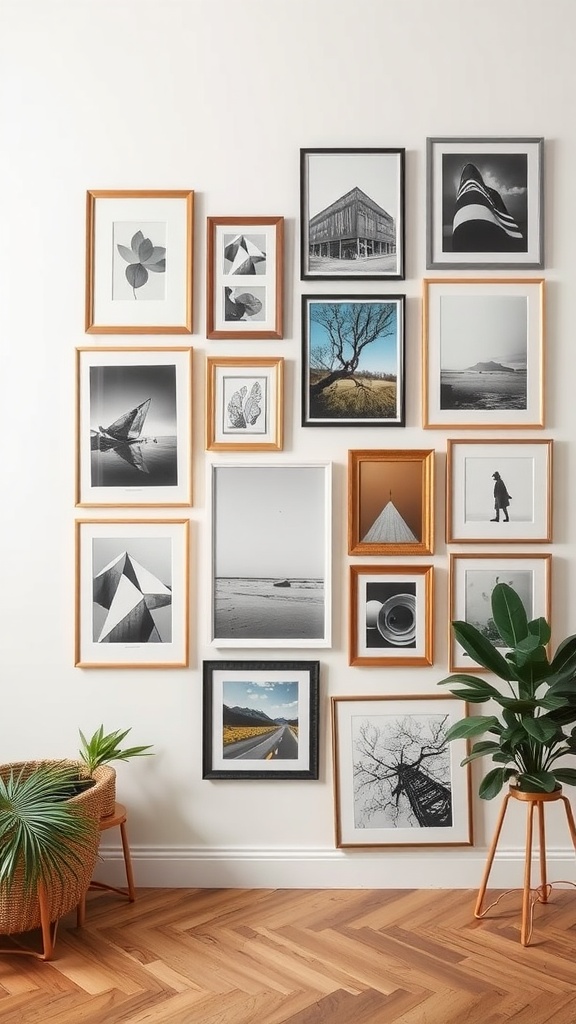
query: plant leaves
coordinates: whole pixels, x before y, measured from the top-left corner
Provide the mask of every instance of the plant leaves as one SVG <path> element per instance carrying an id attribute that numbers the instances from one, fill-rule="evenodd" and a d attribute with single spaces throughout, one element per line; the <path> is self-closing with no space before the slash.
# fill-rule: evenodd
<path id="1" fill-rule="evenodd" d="M 466 674 L 457 673 L 443 679 L 436 685 L 457 684 L 463 684 L 482 693 L 488 697 L 495 697 L 499 696 L 499 692 L 496 688 L 485 681 L 484 679 Z"/>
<path id="2" fill-rule="evenodd" d="M 153 250 L 153 245 L 152 241 L 148 238 L 143 238 L 143 239 L 138 248 L 138 256 L 140 262 L 144 263 L 152 256 Z"/>
<path id="3" fill-rule="evenodd" d="M 132 250 L 125 246 L 117 243 L 117 248 L 122 258 L 130 264 L 138 262 L 138 257 Z"/>
<path id="4" fill-rule="evenodd" d="M 576 635 L 572 635 L 567 638 L 558 646 L 550 666 L 550 684 L 558 681 L 573 677 L 576 671 Z"/>
<path id="5" fill-rule="evenodd" d="M 157 273 L 161 273 L 165 272 L 166 268 L 166 262 L 165 258 L 153 263 L 148 260 L 146 265 L 149 271 Z"/>
<path id="6" fill-rule="evenodd" d="M 576 785 L 576 769 L 568 768 L 558 768 L 553 771 L 557 781 L 561 784 Z"/>
<path id="7" fill-rule="evenodd" d="M 538 637 L 541 644 L 545 646 L 549 643 L 551 636 L 551 630 L 550 626 L 545 618 L 541 617 L 528 622 L 528 629 L 530 633 Z"/>
<path id="8" fill-rule="evenodd" d="M 143 232 L 140 230 L 135 233 L 131 240 L 131 246 L 133 251 L 136 256 L 138 256 L 140 246 L 144 238 Z"/>
<path id="9" fill-rule="evenodd" d="M 524 606 L 519 596 L 508 584 L 497 583 L 492 592 L 491 601 L 493 618 L 499 633 L 506 646 L 513 648 L 528 636 L 528 621 Z"/>
<path id="10" fill-rule="evenodd" d="M 128 265 L 125 271 L 126 277 L 130 285 L 135 289 L 143 286 L 148 281 L 148 271 L 139 263 Z"/>
<path id="11" fill-rule="evenodd" d="M 497 757 L 497 753 L 500 749 L 499 743 L 492 741 L 479 741 L 473 745 L 470 753 L 459 763 L 463 766 L 478 758 L 491 754 Z"/>
<path id="12" fill-rule="evenodd" d="M 491 698 L 487 695 L 482 694 L 476 691 L 470 690 L 454 690 L 450 690 L 453 696 L 466 702 L 479 704 L 488 702 Z"/>
<path id="13" fill-rule="evenodd" d="M 481 782 L 479 788 L 479 795 L 482 799 L 489 800 L 494 798 L 501 790 L 506 780 L 506 770 L 503 768 L 495 768 L 488 772 Z"/>
<path id="14" fill-rule="evenodd" d="M 556 778 L 554 773 L 543 771 L 538 772 L 522 773 L 518 774 L 518 781 L 519 787 L 522 791 L 551 792 L 556 788 Z"/>
<path id="15" fill-rule="evenodd" d="M 455 638 L 476 663 L 487 669 L 504 680 L 510 681 L 514 679 L 514 675 L 510 665 L 488 639 L 481 634 L 474 626 L 464 621 L 456 621 L 451 623 Z"/>
<path id="16" fill-rule="evenodd" d="M 445 738 L 447 742 L 458 738 L 467 738 L 484 732 L 499 725 L 497 718 L 494 716 L 472 716 L 455 723 L 448 729 Z"/>
<path id="17" fill-rule="evenodd" d="M 527 717 L 522 717 L 522 725 L 526 732 L 534 739 L 541 743 L 546 744 L 557 734 L 557 725 L 545 716 L 537 718 Z"/>

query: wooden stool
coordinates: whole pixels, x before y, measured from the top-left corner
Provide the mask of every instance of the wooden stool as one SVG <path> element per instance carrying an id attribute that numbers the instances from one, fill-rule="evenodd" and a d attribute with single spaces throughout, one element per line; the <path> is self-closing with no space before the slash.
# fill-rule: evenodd
<path id="1" fill-rule="evenodd" d="M 113 814 L 100 819 L 99 827 L 101 833 L 117 826 L 120 830 L 127 883 L 126 889 L 113 886 L 94 880 L 90 882 L 89 889 L 114 892 L 128 897 L 129 902 L 134 902 L 136 897 L 130 851 L 126 827 L 127 813 L 125 806 L 116 801 Z M 77 908 L 77 927 L 84 925 L 86 906 L 85 896 Z"/>
<path id="2" fill-rule="evenodd" d="M 499 901 L 500 897 L 482 912 L 482 907 L 490 873 L 508 805 L 511 798 L 527 804 L 526 839 L 521 931 L 520 942 L 526 947 L 529 943 L 532 932 L 532 910 L 535 902 L 547 903 L 552 886 L 547 882 L 544 805 L 559 800 L 563 802 L 572 843 L 576 851 L 576 827 L 571 807 L 568 799 L 560 789 L 550 793 L 535 793 L 519 791 L 511 787 L 503 802 L 500 812 L 479 891 L 474 912 L 475 918 L 483 918 Z M 533 822 L 535 809 L 538 814 L 539 852 L 541 885 L 535 890 L 536 896 L 531 903 L 530 898 L 532 890 L 531 880 L 532 868 Z"/>

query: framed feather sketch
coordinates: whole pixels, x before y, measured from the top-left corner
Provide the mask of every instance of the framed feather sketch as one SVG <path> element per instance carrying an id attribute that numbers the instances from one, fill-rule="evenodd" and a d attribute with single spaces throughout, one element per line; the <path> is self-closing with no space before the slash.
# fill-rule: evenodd
<path id="1" fill-rule="evenodd" d="M 282 357 L 208 357 L 206 381 L 206 446 L 208 450 L 268 451 L 281 450 L 283 446 L 283 367 L 284 361 Z"/>

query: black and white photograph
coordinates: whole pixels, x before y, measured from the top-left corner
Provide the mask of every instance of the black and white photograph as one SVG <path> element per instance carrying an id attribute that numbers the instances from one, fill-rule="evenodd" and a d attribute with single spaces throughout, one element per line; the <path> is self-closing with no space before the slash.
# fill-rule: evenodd
<path id="1" fill-rule="evenodd" d="M 433 629 L 432 624 L 433 566 L 404 566 L 350 565 L 350 614 L 349 663 L 353 665 L 425 665 L 433 663 Z"/>
<path id="2" fill-rule="evenodd" d="M 207 337 L 211 339 L 281 339 L 283 330 L 283 237 L 284 221 L 282 217 L 208 217 L 207 222 Z"/>
<path id="3" fill-rule="evenodd" d="M 284 357 L 215 357 L 207 356 L 206 379 L 206 449 L 211 450 L 249 450 L 266 451 L 281 450 L 283 445 L 283 383 Z"/>
<path id="4" fill-rule="evenodd" d="M 543 368 L 544 336 L 544 279 L 503 279 L 497 281 L 428 279 L 424 281 L 424 427 L 504 428 L 542 427 L 544 423 Z"/>
<path id="5" fill-rule="evenodd" d="M 203 779 L 318 779 L 319 688 L 319 663 L 310 661 L 249 662 L 245 661 L 204 661 L 203 666 Z"/>
<path id="6" fill-rule="evenodd" d="M 504 583 L 513 588 L 522 600 L 529 621 L 542 617 L 550 620 L 550 578 L 551 556 L 547 554 L 513 554 L 501 555 L 476 553 L 471 555 L 450 554 L 450 621 L 465 621 L 473 626 L 505 655 L 509 649 L 500 636 L 492 614 L 492 593 L 497 583 Z M 450 671 L 485 672 L 466 652 L 456 640 L 450 629 Z"/>
<path id="7" fill-rule="evenodd" d="M 300 177 L 301 203 L 301 279 L 333 279 L 352 280 L 360 277 L 367 280 L 404 279 L 404 149 L 302 149 Z"/>
<path id="8" fill-rule="evenodd" d="M 218 464 L 211 467 L 212 481 L 213 586 L 211 643 L 219 647 L 330 647 L 331 505 L 331 464 L 311 464 L 301 465 Z"/>
<path id="9" fill-rule="evenodd" d="M 428 203 L 427 268 L 498 268 L 503 267 L 536 268 L 543 267 L 543 138 L 428 138 L 427 143 L 427 195 Z"/>
<path id="10" fill-rule="evenodd" d="M 77 584 L 76 646 L 75 663 L 77 667 L 184 667 L 188 662 L 188 576 L 189 520 L 76 520 Z"/>
<path id="11" fill-rule="evenodd" d="M 156 505 L 188 505 L 191 501 L 190 449 L 191 445 L 191 349 L 95 349 L 77 348 L 77 393 L 78 415 L 77 464 L 77 505 L 137 506 Z"/>
<path id="12" fill-rule="evenodd" d="M 463 846 L 472 844 L 468 770 L 458 767 L 466 752 L 465 741 L 446 742 L 447 730 L 463 716 L 456 699 L 433 696 L 392 696 L 368 698 L 332 697 L 333 740 L 335 753 L 335 810 L 337 847 L 420 846 Z"/>
<path id="13" fill-rule="evenodd" d="M 492 541 L 496 543 L 551 540 L 551 478 L 552 440 L 522 440 L 493 442 L 482 440 L 461 441 L 449 439 L 448 444 L 447 477 L 448 541 Z"/>
<path id="14" fill-rule="evenodd" d="M 96 334 L 179 334 L 192 332 L 192 277 L 193 191 L 131 191 L 89 190 L 86 199 L 87 264 L 85 332 Z"/>

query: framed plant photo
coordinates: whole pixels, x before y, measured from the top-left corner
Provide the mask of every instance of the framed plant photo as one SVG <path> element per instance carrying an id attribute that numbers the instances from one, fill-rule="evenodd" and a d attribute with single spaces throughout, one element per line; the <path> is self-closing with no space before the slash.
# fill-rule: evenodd
<path id="1" fill-rule="evenodd" d="M 283 338 L 283 217 L 207 217 L 207 337 L 211 339 L 263 340 Z"/>
<path id="2" fill-rule="evenodd" d="M 203 779 L 318 779 L 319 711 L 319 661 L 204 661 L 203 666 Z"/>
<path id="3" fill-rule="evenodd" d="M 518 542 L 550 542 L 552 538 L 552 439 L 500 441 L 449 439 L 447 461 L 446 539 L 448 543 L 463 542 L 513 543 Z"/>
<path id="4" fill-rule="evenodd" d="M 192 332 L 192 287 L 193 191 L 122 191 L 92 190 L 87 192 L 86 289 L 86 332 L 96 334 L 176 334 Z"/>
<path id="5" fill-rule="evenodd" d="M 493 619 L 491 602 L 492 592 L 497 583 L 505 583 L 513 588 L 520 597 L 526 610 L 529 621 L 543 617 L 550 621 L 551 600 L 550 593 L 551 555 L 518 553 L 505 555 L 473 553 L 469 555 L 450 554 L 449 596 L 450 621 L 463 621 L 475 626 L 504 656 L 509 649 L 501 639 Z M 486 671 L 472 659 L 458 642 L 449 628 L 449 672 L 481 672 Z"/>
<path id="6" fill-rule="evenodd" d="M 427 139 L 427 267 L 431 269 L 499 269 L 503 268 L 534 269 L 544 267 L 543 157 L 544 139 L 536 137 L 438 137 Z"/>
<path id="7" fill-rule="evenodd" d="M 75 666 L 82 668 L 177 668 L 188 666 L 189 656 L 189 519 L 153 520 L 76 520 L 76 591 Z"/>
<path id="8" fill-rule="evenodd" d="M 428 428 L 535 428 L 544 426 L 544 280 L 540 278 L 458 279 L 425 279 L 423 298 L 423 427 Z"/>
<path id="9" fill-rule="evenodd" d="M 283 380 L 284 358 L 278 357 L 207 357 L 206 396 L 206 446 L 207 450 L 232 451 L 268 451 L 281 450 L 283 446 Z"/>
<path id="10" fill-rule="evenodd" d="M 379 280 L 404 278 L 404 149 L 301 149 L 301 279 Z"/>
<path id="11" fill-rule="evenodd" d="M 76 349 L 77 397 L 76 506 L 183 506 L 191 504 L 191 384 L 192 348 L 101 348 Z"/>
<path id="12" fill-rule="evenodd" d="M 302 295 L 302 426 L 405 426 L 405 379 L 404 370 L 405 356 L 404 295 L 335 297 Z"/>
<path id="13" fill-rule="evenodd" d="M 429 665 L 433 663 L 433 629 L 432 625 L 433 567 L 429 565 L 408 566 L 350 565 L 349 622 L 349 664 L 354 665 Z"/>
<path id="14" fill-rule="evenodd" d="M 367 555 L 408 555 L 433 553 L 434 528 L 433 517 L 434 450 L 396 450 L 374 449 L 370 450 L 350 450 L 348 454 L 348 553 Z"/>
<path id="15" fill-rule="evenodd" d="M 251 464 L 219 464 L 211 466 L 212 522 L 212 606 L 210 643 L 218 647 L 329 647 L 331 643 L 331 463 L 287 464 Z"/>
<path id="16" fill-rule="evenodd" d="M 469 766 L 459 767 L 467 752 L 466 740 L 445 741 L 448 729 L 466 714 L 466 706 L 455 697 L 410 695 L 402 696 L 355 697 L 331 697 L 333 744 L 335 817 L 335 843 L 338 848 L 365 847 L 472 846 L 472 827 Z"/>

